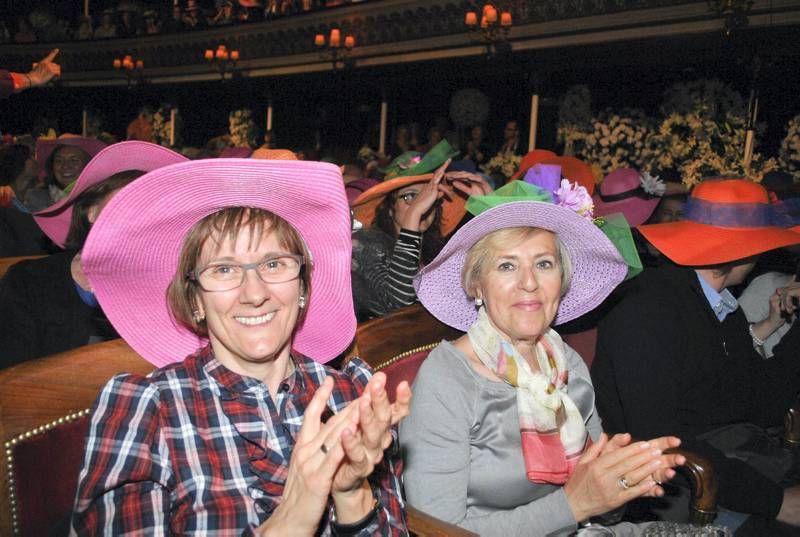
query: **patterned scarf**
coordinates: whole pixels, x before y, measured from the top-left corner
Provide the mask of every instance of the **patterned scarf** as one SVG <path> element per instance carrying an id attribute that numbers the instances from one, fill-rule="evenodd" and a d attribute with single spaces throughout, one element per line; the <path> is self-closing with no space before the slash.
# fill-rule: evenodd
<path id="1" fill-rule="evenodd" d="M 584 450 L 591 442 L 586 429 L 582 415 L 567 392 L 568 374 L 563 343 L 559 335 L 551 329 L 540 337 L 535 347 L 540 372 L 533 372 L 530 366 L 510 342 L 506 341 L 491 323 L 485 309 L 480 307 L 476 321 L 469 329 L 467 333 L 473 348 L 481 362 L 507 383 L 516 389 L 523 457 L 528 479 L 536 483 L 564 484 L 571 474 Z"/>

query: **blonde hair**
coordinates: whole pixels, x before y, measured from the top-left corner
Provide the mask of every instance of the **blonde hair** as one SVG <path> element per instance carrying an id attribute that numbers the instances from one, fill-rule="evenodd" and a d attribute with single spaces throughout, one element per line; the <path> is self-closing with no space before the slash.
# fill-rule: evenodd
<path id="1" fill-rule="evenodd" d="M 304 262 L 304 267 L 300 274 L 301 280 L 301 294 L 305 295 L 308 303 L 311 290 L 311 259 L 304 242 L 298 232 L 282 218 L 268 211 L 256 208 L 232 207 L 207 216 L 194 225 L 185 238 L 179 257 L 179 265 L 167 290 L 167 300 L 173 315 L 177 321 L 200 336 L 207 336 L 208 332 L 204 321 L 196 320 L 194 314 L 198 307 L 196 302 L 199 285 L 188 276 L 196 267 L 205 244 L 210 240 L 214 241 L 217 251 L 226 240 L 235 241 L 244 228 L 250 232 L 250 248 L 257 244 L 266 233 L 275 233 L 279 244 L 290 253 L 302 255 Z M 297 323 L 301 323 L 307 307 L 301 310 Z"/>
<path id="2" fill-rule="evenodd" d="M 462 287 L 470 298 L 475 298 L 476 291 L 479 280 L 484 273 L 487 262 L 494 256 L 497 251 L 507 249 L 516 245 L 541 232 L 546 232 L 554 235 L 557 249 L 557 258 L 561 279 L 561 297 L 567 292 L 570 284 L 573 270 L 567 249 L 555 233 L 542 228 L 532 227 L 512 227 L 494 231 L 484 236 L 471 247 L 467 252 L 461 276 Z"/>

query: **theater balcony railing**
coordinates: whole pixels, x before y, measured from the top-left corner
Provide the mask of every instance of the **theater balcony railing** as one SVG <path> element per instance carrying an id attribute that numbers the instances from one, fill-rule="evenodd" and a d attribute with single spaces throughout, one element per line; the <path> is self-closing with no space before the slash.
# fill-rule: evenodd
<path id="1" fill-rule="evenodd" d="M 487 49 L 466 31 L 464 16 L 480 2 L 467 0 L 372 0 L 264 22 L 137 38 L 50 43 L 0 45 L 0 67 L 23 71 L 55 45 L 61 48 L 60 61 L 64 72 L 61 83 L 67 86 L 125 85 L 127 81 L 112 68 L 113 59 L 133 53 L 144 61 L 144 77 L 151 83 L 172 83 L 219 79 L 219 72 L 202 56 L 206 49 L 215 49 L 220 43 L 241 52 L 236 74 L 245 77 L 263 77 L 329 70 L 333 68 L 331 62 L 322 58 L 314 44 L 314 36 L 338 27 L 345 33 L 354 35 L 357 45 L 352 54 L 350 65 L 356 68 L 430 60 L 483 55 Z M 722 32 L 725 18 L 710 9 L 707 1 L 679 0 L 507 0 L 502 4 L 510 7 L 514 20 L 508 39 L 512 53 L 574 45 L 587 45 L 619 41 Z M 748 16 L 749 28 L 800 24 L 800 0 L 754 0 Z"/>

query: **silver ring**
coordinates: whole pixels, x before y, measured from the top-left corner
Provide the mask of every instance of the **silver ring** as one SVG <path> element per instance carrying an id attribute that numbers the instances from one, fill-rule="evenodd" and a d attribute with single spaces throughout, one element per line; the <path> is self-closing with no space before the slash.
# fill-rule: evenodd
<path id="1" fill-rule="evenodd" d="M 621 489 L 626 490 L 630 488 L 631 488 L 631 486 L 627 481 L 625 477 L 626 476 L 621 476 L 618 481 L 618 485 Z"/>
<path id="2" fill-rule="evenodd" d="M 651 474 L 651 477 L 654 482 L 658 485 L 662 485 L 663 483 L 655 478 L 654 474 Z"/>
<path id="3" fill-rule="evenodd" d="M 327 455 L 329 451 L 328 447 L 324 444 L 324 443 L 320 445 L 320 450 L 321 450 L 323 454 Z"/>

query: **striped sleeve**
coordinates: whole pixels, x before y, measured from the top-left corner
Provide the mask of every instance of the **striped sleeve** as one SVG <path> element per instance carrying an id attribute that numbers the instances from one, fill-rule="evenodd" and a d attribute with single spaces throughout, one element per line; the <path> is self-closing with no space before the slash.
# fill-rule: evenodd
<path id="1" fill-rule="evenodd" d="M 170 496 L 168 486 L 172 477 L 167 446 L 159 425 L 159 389 L 147 379 L 137 375 L 118 375 L 108 382 L 97 399 L 92 413 L 83 466 L 79 478 L 78 490 L 72 520 L 72 535 L 121 535 L 133 532 L 150 535 L 169 535 Z"/>
<path id="2" fill-rule="evenodd" d="M 383 315 L 395 309 L 413 304 L 416 300 L 416 296 L 413 286 L 413 279 L 419 270 L 421 251 L 422 233 L 402 229 L 399 234 L 389 255 L 381 257 L 367 257 L 364 264 L 361 268 L 361 273 L 369 286 L 369 298 L 366 305 L 372 315 Z"/>

